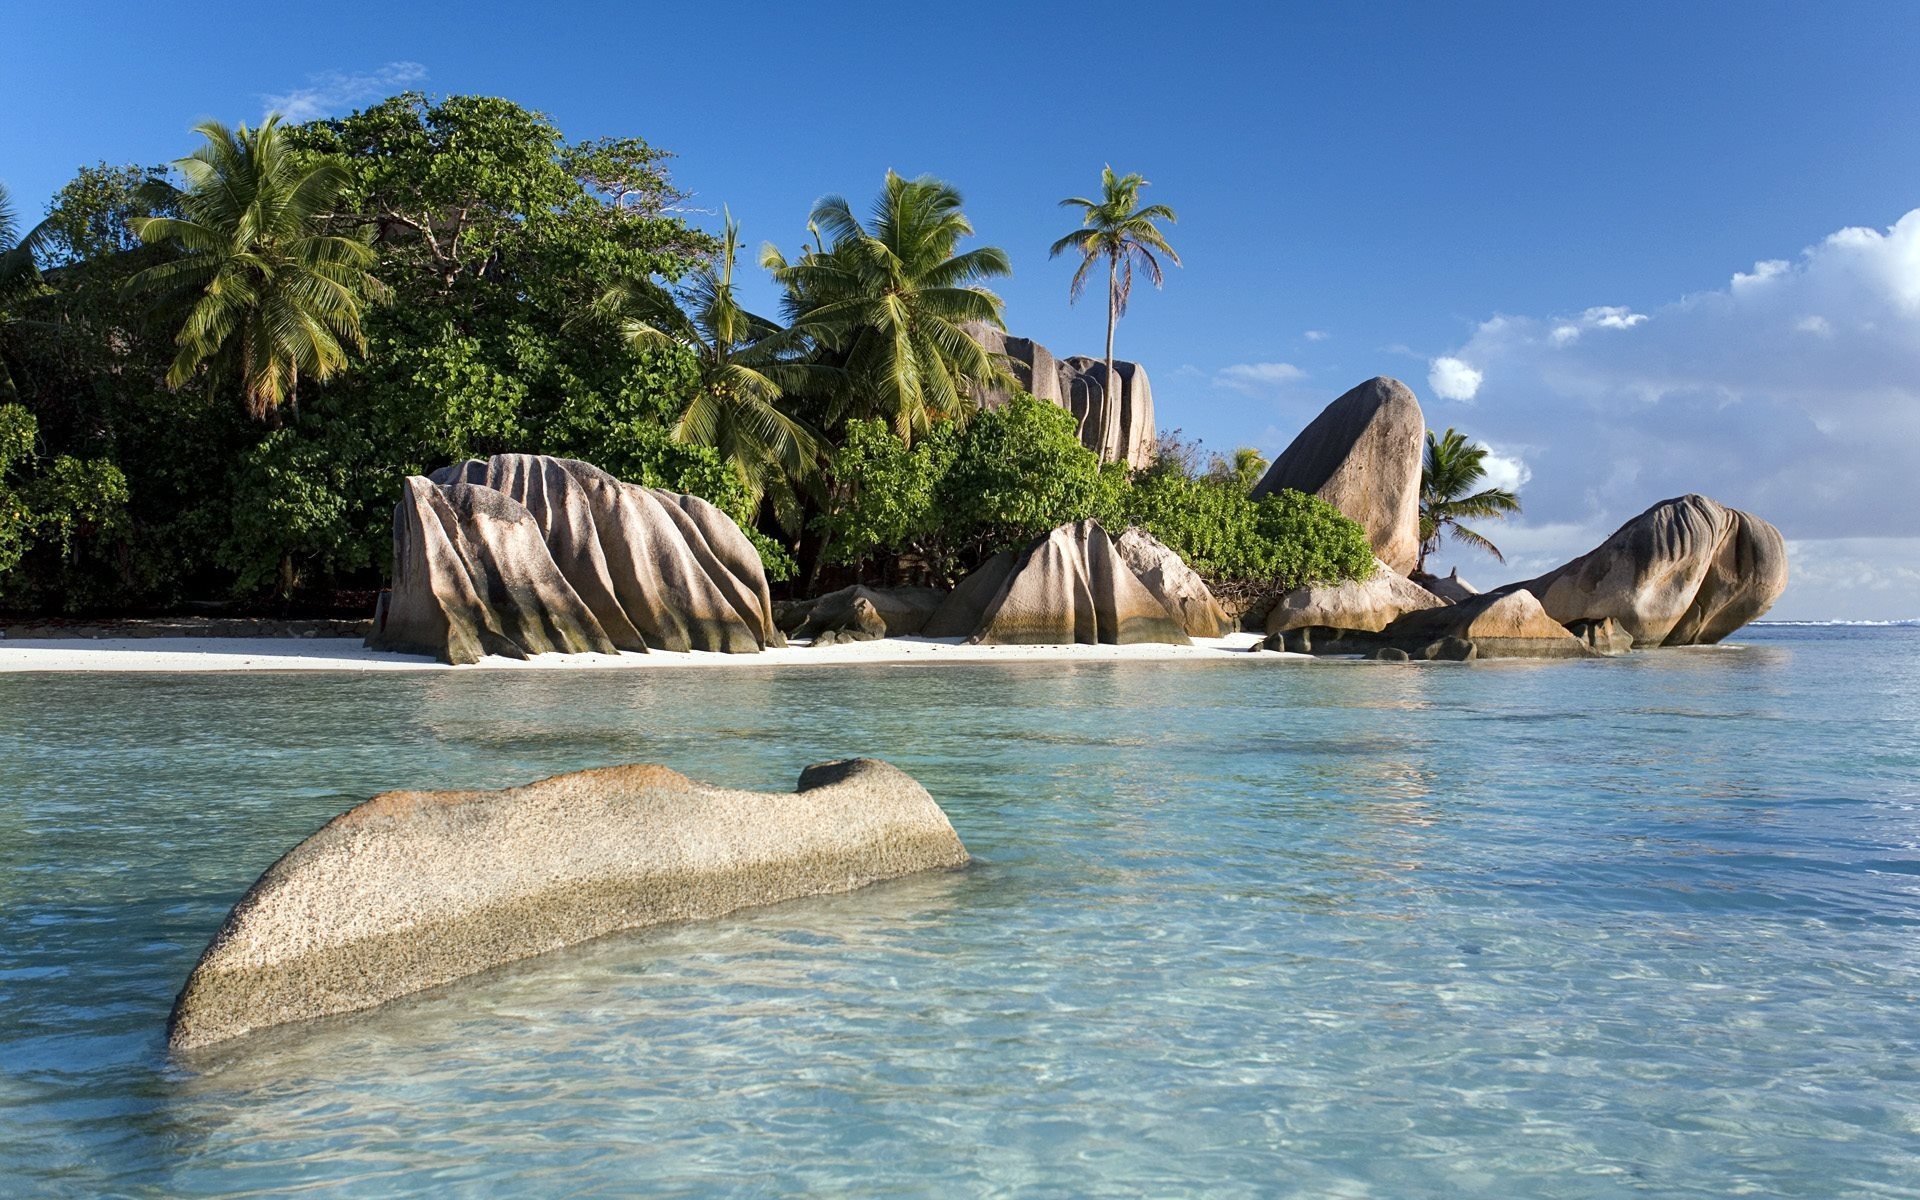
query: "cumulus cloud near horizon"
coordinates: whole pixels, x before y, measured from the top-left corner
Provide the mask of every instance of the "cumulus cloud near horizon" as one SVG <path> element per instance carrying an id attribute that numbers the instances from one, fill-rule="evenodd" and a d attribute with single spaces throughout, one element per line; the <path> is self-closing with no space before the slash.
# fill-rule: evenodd
<path id="1" fill-rule="evenodd" d="M 278 112 L 291 124 L 340 114 L 361 105 L 382 99 L 424 81 L 429 73 L 423 64 L 410 61 L 393 61 L 364 73 L 331 71 L 309 76 L 307 86 L 276 94 L 262 94 L 261 99 L 268 113 Z"/>
<path id="2" fill-rule="evenodd" d="M 1615 306 L 1591 307 L 1572 317 L 1498 315 L 1480 324 L 1465 343 L 1433 361 L 1428 421 L 1501 446 L 1527 446 L 1526 515 L 1519 524 L 1483 530 L 1520 550 L 1508 578 L 1520 578 L 1589 549 L 1627 519 L 1665 498 L 1696 491 L 1778 524 L 1794 548 L 1795 579 L 1779 609 L 1796 617 L 1920 617 L 1920 365 L 1920 208 L 1885 229 L 1843 228 L 1789 260 L 1770 257 L 1731 275 L 1727 283 L 1639 313 Z M 1463 552 L 1462 569 L 1487 570 Z"/>

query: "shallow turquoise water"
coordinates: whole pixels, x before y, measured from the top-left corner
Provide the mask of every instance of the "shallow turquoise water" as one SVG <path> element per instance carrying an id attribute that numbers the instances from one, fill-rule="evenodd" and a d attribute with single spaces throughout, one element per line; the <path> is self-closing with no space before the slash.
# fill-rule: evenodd
<path id="1" fill-rule="evenodd" d="M 639 1194 L 1525 1196 L 1920 1196 L 1920 630 L 1765 629 L 1726 647 L 1576 664 L 1294 664 L 950 666 L 711 674 L 0 676 L 0 1194 L 14 1195 L 620 1195 Z M 926 782 L 980 861 L 973 868 L 577 948 L 362 1015 L 266 1034 L 194 1071 L 167 1064 L 161 1034 L 173 994 L 233 900 L 276 856 L 334 813 L 385 787 L 501 786 L 583 766 L 648 759 L 724 784 L 787 789 L 805 763 L 857 753 L 887 756 Z"/>

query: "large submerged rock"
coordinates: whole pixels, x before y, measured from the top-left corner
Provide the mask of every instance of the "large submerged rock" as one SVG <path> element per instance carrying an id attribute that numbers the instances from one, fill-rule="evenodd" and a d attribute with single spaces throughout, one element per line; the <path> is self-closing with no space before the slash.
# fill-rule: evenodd
<path id="1" fill-rule="evenodd" d="M 444 468 L 428 478 L 409 477 L 395 514 L 393 588 L 366 642 L 374 648 L 432 655 L 450 663 L 472 663 L 491 653 L 520 658 L 546 652 L 693 651 L 755 652 L 784 640 L 773 625 L 768 585 L 758 553 L 737 524 L 717 507 L 697 497 L 626 483 L 585 462 L 536 455 L 497 455 Z"/>
<path id="2" fill-rule="evenodd" d="M 1788 585 L 1788 565 L 1784 538 L 1770 522 L 1691 493 L 1656 504 L 1621 527 L 1596 549 L 1553 571 L 1515 586 L 1537 596 L 1547 613 L 1559 622 L 1616 620 L 1639 647 L 1713 644 L 1766 612 Z"/>
<path id="3" fill-rule="evenodd" d="M 1018 385 L 1037 399 L 1068 409 L 1075 416 L 1082 444 L 1106 461 L 1123 462 L 1136 469 L 1149 465 L 1155 456 L 1156 434 L 1151 386 L 1143 365 L 1118 360 L 1113 364 L 1118 386 L 1109 386 L 1104 361 L 1084 357 L 1056 358 L 1045 346 L 982 323 L 970 323 L 966 331 L 989 352 L 1004 355 Z M 975 398 L 984 409 L 1005 405 L 1011 393 L 994 388 Z"/>
<path id="4" fill-rule="evenodd" d="M 1203 579 L 1187 565 L 1178 553 L 1138 526 L 1129 526 L 1114 543 L 1115 549 L 1137 577 L 1176 620 L 1190 637 L 1220 638 L 1234 631 L 1237 625 L 1217 600 Z"/>
<path id="5" fill-rule="evenodd" d="M 1270 635 L 1296 629 L 1320 626 L 1349 630 L 1377 632 L 1408 612 L 1441 606 L 1446 602 L 1394 571 L 1385 563 L 1376 559 L 1374 572 L 1365 580 L 1348 580 L 1335 584 L 1306 585 L 1283 594 L 1266 616 L 1265 631 Z"/>
<path id="6" fill-rule="evenodd" d="M 1097 521 L 1084 520 L 1057 528 L 1025 548 L 986 607 L 971 640 L 982 645 L 1190 643 L 1188 635 L 1167 608 L 1136 575 Z"/>
<path id="7" fill-rule="evenodd" d="M 803 896 L 846 891 L 913 872 L 963 865 L 969 857 L 943 812 L 913 777 L 881 761 L 858 759 L 807 767 L 794 794 L 768 794 L 707 786 L 661 766 L 635 765 L 577 772 L 502 791 L 387 792 L 338 816 L 279 860 L 240 899 L 195 967 L 173 1007 L 168 1036 L 172 1048 L 187 1050 L 283 1023 L 364 1009 L 484 970 L 625 929 L 702 918 Z"/>
<path id="8" fill-rule="evenodd" d="M 1364 527 L 1377 557 L 1402 576 L 1413 572 L 1419 557 L 1419 495 L 1425 425 L 1417 400 L 1404 383 L 1379 376 L 1352 389 L 1328 405 L 1273 462 L 1251 493 L 1255 499 L 1286 488 L 1318 496 Z"/>

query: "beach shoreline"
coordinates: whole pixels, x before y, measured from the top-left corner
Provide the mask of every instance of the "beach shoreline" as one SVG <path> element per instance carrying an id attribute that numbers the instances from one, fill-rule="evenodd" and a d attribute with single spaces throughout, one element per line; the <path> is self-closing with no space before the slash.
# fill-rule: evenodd
<path id="1" fill-rule="evenodd" d="M 1244 659 L 1262 637 L 1253 633 L 1235 633 L 1219 639 L 1197 639 L 1189 646 L 1160 644 L 1003 646 L 966 644 L 962 639 L 891 638 L 818 647 L 801 644 L 751 654 L 650 652 L 618 654 L 546 654 L 523 660 L 492 656 L 476 664 L 452 666 L 427 657 L 368 649 L 356 638 L 73 638 L 0 640 L 0 673 L 77 673 L 338 671 L 647 670 L 728 669 L 939 663 L 1006 665 L 1041 662 L 1184 662 Z M 1261 660 L 1308 660 L 1310 656 L 1274 652 L 1251 656 Z"/>

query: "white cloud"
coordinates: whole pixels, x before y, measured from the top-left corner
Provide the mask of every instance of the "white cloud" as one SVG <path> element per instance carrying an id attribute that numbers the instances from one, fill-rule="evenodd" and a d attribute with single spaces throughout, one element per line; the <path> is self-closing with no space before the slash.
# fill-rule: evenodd
<path id="1" fill-rule="evenodd" d="M 1466 402 L 1474 399 L 1484 380 L 1484 373 L 1457 357 L 1443 356 L 1431 360 L 1428 378 L 1428 383 L 1435 395 L 1443 399 Z"/>
<path id="2" fill-rule="evenodd" d="M 1328 331 L 1316 329 L 1305 330 L 1303 335 L 1306 340 L 1312 342 L 1317 342 L 1325 340 L 1331 336 Z"/>
<path id="3" fill-rule="evenodd" d="M 1779 612 L 1799 617 L 1873 619 L 1920 616 L 1920 437 L 1920 214 L 1917 208 L 1887 230 L 1843 229 L 1791 259 L 1765 259 L 1721 288 L 1683 296 L 1643 314 L 1602 306 L 1573 317 L 1495 317 L 1483 323 L 1464 344 L 1433 364 L 1432 391 L 1443 400 L 1469 393 L 1476 406 L 1464 434 L 1526 451 L 1525 518 L 1494 536 L 1504 549 L 1527 529 L 1549 535 L 1507 574 L 1516 579 L 1590 548 L 1623 522 L 1659 500 L 1692 491 L 1753 512 L 1779 525 L 1794 547 L 1794 580 Z M 1472 388 L 1441 364 L 1474 365 Z"/>
<path id="4" fill-rule="evenodd" d="M 1486 452 L 1482 459 L 1482 466 L 1486 473 L 1485 486 L 1500 488 L 1517 492 L 1532 479 L 1532 470 L 1517 453 L 1504 453 L 1484 442 L 1474 443 Z"/>
<path id="5" fill-rule="evenodd" d="M 429 73 L 421 63 L 395 60 L 367 73 L 355 74 L 333 71 L 309 76 L 308 86 L 280 94 L 263 94 L 261 98 L 268 112 L 279 112 L 290 124 L 334 115 L 362 104 L 379 100 L 424 81 Z"/>
<path id="6" fill-rule="evenodd" d="M 1614 329 L 1628 329 L 1645 322 L 1649 319 L 1648 315 L 1636 313 L 1623 306 L 1601 306 L 1587 309 L 1582 315 L 1581 320 L 1589 326 L 1597 328 Z"/>
<path id="7" fill-rule="evenodd" d="M 1305 377 L 1305 372 L 1292 364 L 1281 362 L 1258 362 L 1230 365 L 1217 370 L 1214 377 L 1215 384 L 1250 393 L 1268 392 L 1281 385 L 1297 381 Z"/>

